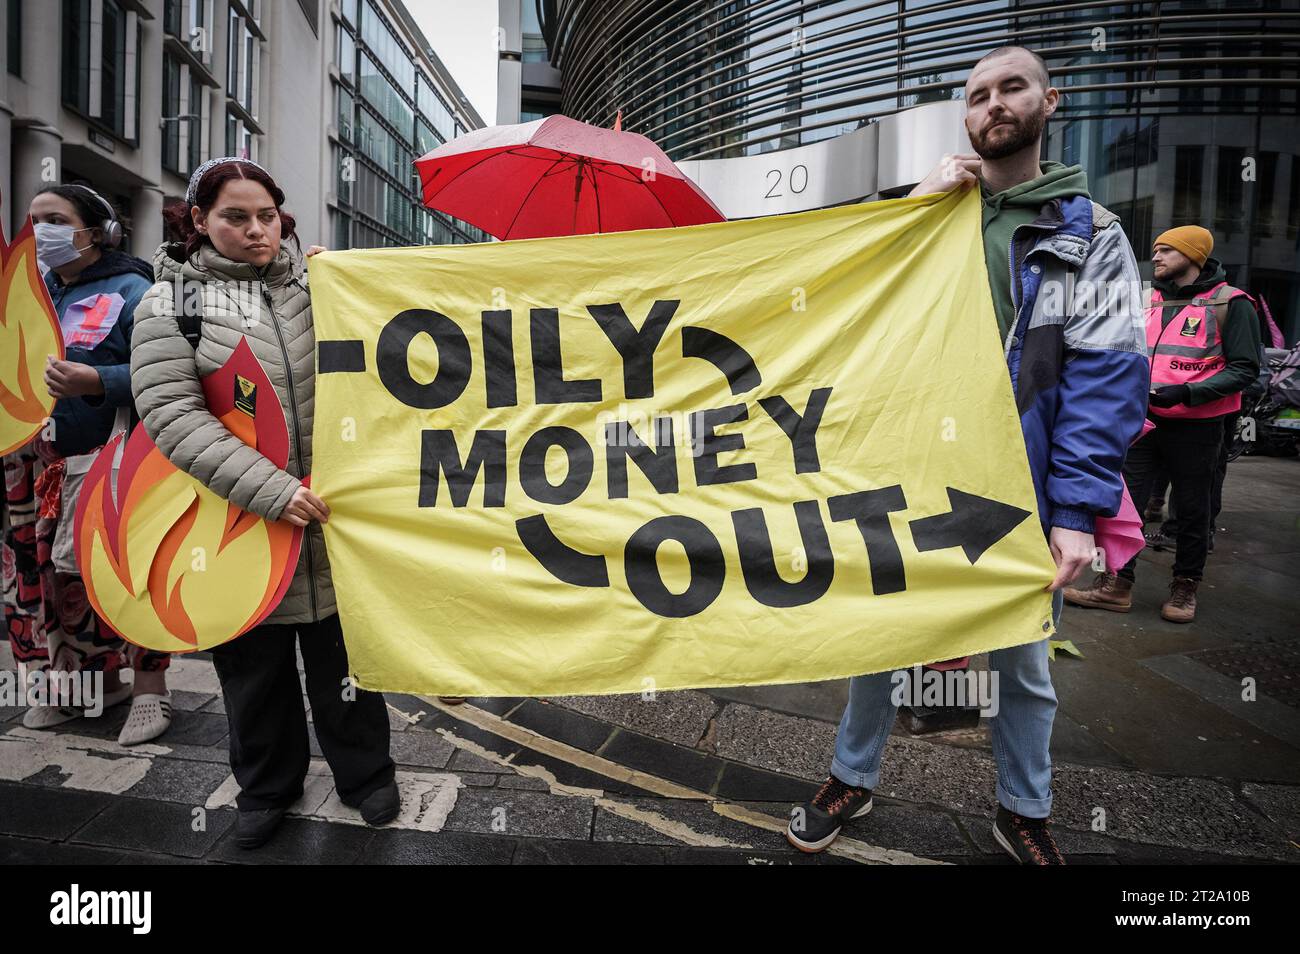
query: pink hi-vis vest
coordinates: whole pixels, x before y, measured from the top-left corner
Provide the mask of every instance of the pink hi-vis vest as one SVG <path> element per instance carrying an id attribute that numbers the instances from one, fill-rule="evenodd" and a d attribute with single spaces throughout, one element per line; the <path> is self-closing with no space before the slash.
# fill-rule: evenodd
<path id="1" fill-rule="evenodd" d="M 1228 301 L 1248 293 L 1221 282 L 1204 295 L 1183 302 L 1171 301 L 1185 306 L 1162 328 L 1161 316 L 1164 300 L 1159 290 L 1152 289 L 1146 317 L 1147 343 L 1151 364 L 1151 387 L 1197 383 L 1208 379 L 1226 367 L 1216 304 L 1224 305 L 1222 314 L 1226 317 Z M 1158 416 L 1174 418 L 1206 418 L 1219 416 L 1239 410 L 1241 406 L 1240 392 L 1197 406 L 1180 404 L 1165 408 L 1150 407 L 1150 411 Z"/>

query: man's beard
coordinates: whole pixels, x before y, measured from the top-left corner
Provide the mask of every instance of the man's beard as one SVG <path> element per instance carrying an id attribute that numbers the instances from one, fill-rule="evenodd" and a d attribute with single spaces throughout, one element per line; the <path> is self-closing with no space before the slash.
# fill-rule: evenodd
<path id="1" fill-rule="evenodd" d="M 1181 286 L 1194 283 L 1205 268 L 1189 261 L 1188 265 L 1180 271 L 1168 266 L 1163 269 L 1163 274 L 1157 275 L 1153 267 L 1153 279 Z"/>
<path id="2" fill-rule="evenodd" d="M 1045 118 L 1041 112 L 1036 112 L 1022 119 L 1010 116 L 1000 122 L 1012 123 L 1012 133 L 995 144 L 990 141 L 989 136 L 997 126 L 992 127 L 986 132 L 978 134 L 968 131 L 973 149 L 984 160 L 998 160 L 1010 156 L 1038 142 L 1045 125 Z"/>

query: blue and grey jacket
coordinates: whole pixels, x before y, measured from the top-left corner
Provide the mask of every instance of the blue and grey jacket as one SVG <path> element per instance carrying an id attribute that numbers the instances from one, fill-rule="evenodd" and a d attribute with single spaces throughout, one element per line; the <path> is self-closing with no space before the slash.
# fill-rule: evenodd
<path id="1" fill-rule="evenodd" d="M 1013 232 L 1010 262 L 1015 320 L 1004 344 L 1043 526 L 1093 532 L 1095 517 L 1116 515 L 1123 492 L 1122 464 L 1129 444 L 1138 436 L 1146 413 L 1149 375 L 1140 279 L 1134 254 L 1116 216 L 1082 195 L 1046 201 L 1036 219 Z"/>
<path id="2" fill-rule="evenodd" d="M 67 361 L 95 366 L 103 384 L 105 394 L 59 399 L 52 414 L 54 449 L 64 457 L 85 454 L 108 441 L 118 409 L 133 406 L 130 378 L 130 343 L 135 308 L 153 283 L 152 268 L 142 260 L 120 251 L 105 251 L 101 258 L 83 270 L 74 283 L 65 285 L 53 270 L 46 274 L 45 281 L 63 331 Z"/>

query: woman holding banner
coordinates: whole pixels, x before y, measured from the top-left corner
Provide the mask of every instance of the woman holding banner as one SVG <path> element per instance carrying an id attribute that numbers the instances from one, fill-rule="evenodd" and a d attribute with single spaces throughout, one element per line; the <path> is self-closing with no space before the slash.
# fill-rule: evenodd
<path id="1" fill-rule="evenodd" d="M 167 730 L 171 720 L 170 696 L 164 680 L 170 656 L 128 644 L 105 629 L 89 603 L 74 552 L 72 526 L 78 497 L 89 466 L 113 433 L 127 429 L 134 418 L 129 380 L 129 349 L 134 310 L 151 283 L 152 273 L 146 262 L 119 250 L 123 231 L 111 204 L 88 185 L 66 184 L 42 188 L 29 205 L 38 261 L 63 334 L 66 359 L 47 358 L 43 383 L 56 401 L 48 424 L 36 438 L 4 459 L 6 505 L 10 520 L 3 547 L 4 620 L 14 657 L 31 673 L 43 672 L 48 691 L 47 704 L 30 706 L 22 720 L 26 728 L 47 729 L 132 699 L 131 709 L 119 734 L 119 743 L 130 746 L 152 740 Z M 70 678 L 98 676 L 99 686 L 72 684 Z M 134 682 L 124 682 L 119 675 L 123 667 L 134 670 Z"/>
<path id="2" fill-rule="evenodd" d="M 315 344 L 307 277 L 290 214 L 282 209 L 284 194 L 264 168 L 250 160 L 228 157 L 206 161 L 192 174 L 184 206 L 168 209 L 168 227 L 182 240 L 161 246 L 155 257 L 156 283 L 146 296 L 137 317 L 131 356 L 131 384 L 146 432 L 171 462 L 235 505 L 270 521 L 284 520 L 306 529 L 300 559 L 286 596 L 260 626 L 212 651 L 229 721 L 231 769 L 240 786 L 236 843 L 254 849 L 270 838 L 289 806 L 301 796 L 309 762 L 307 729 L 294 648 L 301 650 L 316 736 L 333 773 L 339 798 L 374 826 L 393 820 L 399 807 L 383 696 L 354 688 L 348 676 L 348 663 L 320 524 L 328 520 L 329 506 L 302 483 L 310 471 L 314 396 Z M 289 469 L 282 469 L 234 435 L 206 407 L 200 380 L 228 361 L 242 338 L 265 369 L 277 397 L 290 427 Z M 203 301 L 197 326 L 177 318 L 194 301 Z"/>

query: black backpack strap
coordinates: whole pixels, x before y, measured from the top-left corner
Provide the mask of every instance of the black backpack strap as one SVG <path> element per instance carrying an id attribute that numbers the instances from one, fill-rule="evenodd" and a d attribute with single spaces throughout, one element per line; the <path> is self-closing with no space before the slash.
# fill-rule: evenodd
<path id="1" fill-rule="evenodd" d="M 203 317 L 201 296 L 187 296 L 183 302 L 175 301 L 175 289 L 173 289 L 173 309 L 176 313 L 176 322 L 182 335 L 196 352 L 202 336 L 202 325 Z M 194 306 L 191 302 L 196 303 L 198 307 L 197 313 L 191 314 L 189 310 Z"/>
<path id="2" fill-rule="evenodd" d="M 182 334 L 190 345 L 196 351 L 201 339 L 202 321 L 202 315 L 182 313 L 177 316 L 177 323 Z"/>

